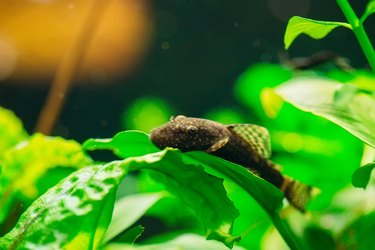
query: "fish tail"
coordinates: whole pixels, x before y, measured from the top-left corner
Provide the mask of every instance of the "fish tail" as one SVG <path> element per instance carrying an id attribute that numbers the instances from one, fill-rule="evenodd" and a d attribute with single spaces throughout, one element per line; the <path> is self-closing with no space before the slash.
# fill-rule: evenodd
<path id="1" fill-rule="evenodd" d="M 303 212 L 305 212 L 307 203 L 309 202 L 312 197 L 313 192 L 313 188 L 312 187 L 297 181 L 289 178 L 285 178 L 285 181 L 283 185 L 282 190 L 284 191 L 286 199 L 288 200 L 290 204 L 291 204 L 298 209 Z"/>

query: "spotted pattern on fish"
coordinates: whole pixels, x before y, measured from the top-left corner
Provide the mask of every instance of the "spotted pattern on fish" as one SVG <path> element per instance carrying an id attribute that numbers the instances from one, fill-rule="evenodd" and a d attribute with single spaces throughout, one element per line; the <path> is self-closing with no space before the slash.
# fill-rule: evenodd
<path id="1" fill-rule="evenodd" d="M 256 125 L 248 124 L 237 124 L 225 125 L 211 120 L 181 116 L 171 118 L 170 122 L 152 130 L 150 134 L 150 139 L 155 145 L 161 149 L 168 147 L 177 148 L 184 152 L 197 150 L 207 152 L 240 165 L 248 169 L 282 190 L 290 203 L 300 210 L 304 212 L 306 204 L 310 198 L 311 194 L 311 188 L 304 184 L 283 176 L 280 172 L 281 167 L 268 159 L 271 154 L 269 134 L 265 128 Z"/>

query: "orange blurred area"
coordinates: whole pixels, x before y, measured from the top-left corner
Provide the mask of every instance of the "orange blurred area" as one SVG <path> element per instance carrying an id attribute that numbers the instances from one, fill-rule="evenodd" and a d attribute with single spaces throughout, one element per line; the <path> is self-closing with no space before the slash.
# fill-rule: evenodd
<path id="1" fill-rule="evenodd" d="M 64 54 L 74 42 L 82 28 L 89 12 L 92 0 L 82 0 L 78 1 L 70 0 L 1 0 L 0 5 L 0 82 L 6 83 L 8 79 L 14 79 L 21 83 L 37 82 L 41 79 L 52 79 Z M 83 79 L 89 79 L 100 84 L 111 78 L 131 72 L 141 60 L 149 44 L 151 31 L 150 11 L 148 1 L 144 0 L 102 0 L 103 9 L 96 9 L 96 13 L 90 13 L 96 15 L 99 19 L 91 39 L 85 46 L 86 51 L 79 75 Z"/>

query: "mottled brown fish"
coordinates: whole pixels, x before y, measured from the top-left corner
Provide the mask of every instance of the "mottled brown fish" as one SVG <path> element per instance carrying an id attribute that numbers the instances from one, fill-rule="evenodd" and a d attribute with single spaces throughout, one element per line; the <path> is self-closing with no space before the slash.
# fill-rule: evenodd
<path id="1" fill-rule="evenodd" d="M 177 148 L 184 152 L 197 150 L 206 152 L 243 166 L 283 191 L 288 201 L 294 206 L 301 211 L 305 211 L 306 204 L 309 200 L 311 196 L 311 187 L 284 176 L 280 172 L 280 166 L 274 163 L 269 159 L 271 152 L 269 135 L 267 129 L 256 125 L 248 124 L 240 124 L 224 125 L 210 120 L 204 119 L 181 116 L 177 116 L 161 127 L 153 129 L 150 134 L 150 139 L 155 145 L 161 149 L 168 147 Z"/>

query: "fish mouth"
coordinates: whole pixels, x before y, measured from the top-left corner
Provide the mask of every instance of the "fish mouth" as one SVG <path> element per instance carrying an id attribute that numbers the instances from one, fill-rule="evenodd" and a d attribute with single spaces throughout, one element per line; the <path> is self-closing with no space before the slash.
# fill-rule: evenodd
<path id="1" fill-rule="evenodd" d="M 151 130 L 148 137 L 153 144 L 160 149 L 164 149 L 166 147 L 165 142 L 161 133 L 161 128 L 155 128 Z"/>
<path id="2" fill-rule="evenodd" d="M 152 143 L 153 142 L 156 140 L 157 140 L 158 128 L 155 128 L 151 129 L 151 130 L 149 134 L 149 136 L 148 136 Z"/>

